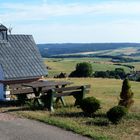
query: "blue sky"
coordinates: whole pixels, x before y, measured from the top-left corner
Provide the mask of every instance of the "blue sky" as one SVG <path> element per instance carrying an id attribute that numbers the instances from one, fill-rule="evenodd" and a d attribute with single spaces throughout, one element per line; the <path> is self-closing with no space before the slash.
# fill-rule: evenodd
<path id="1" fill-rule="evenodd" d="M 36 43 L 57 43 L 74 42 L 78 43 L 79 42 L 83 43 L 100 42 L 140 42 L 140 0 L 23 0 L 25 1 L 17 0 L 0 0 L 0 22 L 8 27 L 12 27 L 12 34 L 33 34 Z"/>

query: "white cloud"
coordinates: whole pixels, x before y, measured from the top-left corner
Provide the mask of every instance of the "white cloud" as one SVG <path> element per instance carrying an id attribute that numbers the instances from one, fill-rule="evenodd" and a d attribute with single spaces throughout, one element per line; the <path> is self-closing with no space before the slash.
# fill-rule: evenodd
<path id="1" fill-rule="evenodd" d="M 117 1 L 109 3 L 91 4 L 90 5 L 86 4 L 85 5 L 76 3 L 72 4 L 47 4 L 46 0 L 42 4 L 38 5 L 30 5 L 19 3 L 18 4 L 6 3 L 0 4 L 1 9 L 5 9 L 5 12 L 0 10 L 0 20 L 8 25 L 12 23 L 12 26 L 14 26 L 13 32 L 17 33 L 33 34 L 37 43 L 44 42 L 122 42 L 120 41 L 129 42 L 140 42 L 139 35 L 140 37 L 140 29 L 139 31 L 140 19 L 135 17 L 132 22 L 129 17 L 132 15 L 139 17 L 140 13 L 140 2 L 117 2 Z M 111 22 L 107 20 L 100 23 L 98 22 L 94 23 L 92 22 L 87 25 L 76 25 L 73 20 L 73 25 L 67 23 L 62 25 L 56 23 L 52 24 L 49 24 L 45 21 L 51 17 L 76 16 L 78 17 L 79 15 L 86 16 L 87 14 L 92 15 L 99 16 L 104 19 L 106 15 L 114 16 L 123 16 L 123 18 L 116 19 Z M 41 24 L 36 22 L 41 20 L 42 22 Z M 23 24 L 28 20 L 29 24 Z M 19 22 L 20 20 L 20 24 L 16 24 Z"/>
<path id="2" fill-rule="evenodd" d="M 7 21 L 26 20 L 43 20 L 50 17 L 55 16 L 67 16 L 72 15 L 77 16 L 75 15 L 92 14 L 109 14 L 114 15 L 112 14 L 123 15 L 127 15 L 127 16 L 131 14 L 135 15 L 139 15 L 140 13 L 140 2 L 115 2 L 107 3 L 93 4 L 87 5 L 89 4 L 82 5 L 84 4 L 60 4 L 62 5 L 56 4 L 47 4 L 44 0 L 44 3 L 40 5 L 30 5 L 19 3 L 15 4 L 17 3 L 11 4 L 13 3 L 6 3 L 0 4 L 1 8 L 6 9 L 8 11 L 4 13 L 1 13 L 0 15 L 0 19 L 4 19 L 3 18 Z M 10 12 L 7 12 L 9 11 L 10 9 Z"/>

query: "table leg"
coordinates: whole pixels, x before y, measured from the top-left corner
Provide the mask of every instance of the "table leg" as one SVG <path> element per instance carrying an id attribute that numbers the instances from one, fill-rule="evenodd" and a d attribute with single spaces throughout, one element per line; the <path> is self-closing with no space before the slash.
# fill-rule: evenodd
<path id="1" fill-rule="evenodd" d="M 33 88 L 34 93 L 35 95 L 34 104 L 34 106 L 37 102 L 38 106 L 42 106 L 42 102 L 41 101 L 38 97 L 40 96 L 42 89 L 42 87 L 38 87 L 40 88 Z"/>
<path id="2" fill-rule="evenodd" d="M 63 106 L 66 106 L 66 104 L 63 97 L 57 97 L 55 103 L 57 104 L 59 101 L 60 100 Z M 62 87 L 65 87 L 67 85 L 62 85 Z M 56 86 L 56 88 L 61 88 L 58 86 Z M 59 93 L 58 92 L 58 94 L 59 94 Z"/>
<path id="3" fill-rule="evenodd" d="M 59 101 L 60 100 L 64 107 L 65 105 L 66 107 L 66 104 L 63 97 L 57 97 L 55 103 L 56 101 L 56 105 Z"/>

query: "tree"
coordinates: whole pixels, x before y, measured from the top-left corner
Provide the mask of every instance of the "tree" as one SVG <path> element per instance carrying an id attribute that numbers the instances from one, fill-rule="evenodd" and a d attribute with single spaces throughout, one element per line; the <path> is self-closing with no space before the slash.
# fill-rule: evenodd
<path id="1" fill-rule="evenodd" d="M 124 79 L 126 76 L 126 74 L 123 68 L 116 68 L 115 71 L 116 76 L 117 75 L 122 79 Z"/>
<path id="2" fill-rule="evenodd" d="M 130 108 L 131 106 L 134 102 L 132 98 L 133 98 L 133 93 L 131 89 L 131 86 L 128 79 L 126 79 L 128 78 L 124 79 L 122 86 L 122 89 L 120 94 L 120 98 L 119 105 L 124 106 L 127 108 Z"/>
<path id="3" fill-rule="evenodd" d="M 71 77 L 88 77 L 92 76 L 93 71 L 92 66 L 90 63 L 86 62 L 81 62 L 83 63 L 78 63 L 76 66 L 76 70 L 70 73 L 72 74 L 68 75 Z"/>
<path id="4" fill-rule="evenodd" d="M 94 77 L 98 77 L 107 78 L 109 77 L 109 75 L 108 71 L 95 71 L 94 76 Z"/>

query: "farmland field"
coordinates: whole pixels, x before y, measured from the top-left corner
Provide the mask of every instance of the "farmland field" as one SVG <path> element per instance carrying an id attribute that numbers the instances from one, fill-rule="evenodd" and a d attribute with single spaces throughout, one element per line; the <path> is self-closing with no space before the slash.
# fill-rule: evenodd
<path id="1" fill-rule="evenodd" d="M 68 74 L 69 75 L 74 69 L 75 71 L 75 67 L 77 63 L 84 62 L 88 62 L 92 64 L 93 69 L 94 73 L 95 71 L 99 71 L 114 70 L 116 68 L 120 68 L 120 67 L 124 69 L 126 72 L 130 72 L 131 70 L 130 68 L 123 66 L 113 65 L 113 64 L 110 60 L 110 59 L 94 58 L 66 58 L 60 59 L 46 58 L 45 60 L 44 58 L 45 66 L 46 64 L 49 68 L 48 73 L 49 71 L 49 77 L 53 77 L 61 72 L 64 72 Z M 132 63 L 132 65 L 134 64 L 136 66 L 137 70 L 140 69 L 139 62 L 137 63 Z M 131 65 L 131 63 L 130 63 L 127 65 Z"/>
<path id="2" fill-rule="evenodd" d="M 60 79 L 46 78 L 49 80 L 61 80 L 73 82 L 74 85 L 81 85 L 90 84 L 91 88 L 90 93 L 86 95 L 86 97 L 91 96 L 95 97 L 101 101 L 101 109 L 95 113 L 95 117 L 85 117 L 82 113 L 81 109 L 73 106 L 74 102 L 74 97 L 65 97 L 66 107 L 64 107 L 60 104 L 55 107 L 55 112 L 49 112 L 45 110 L 37 110 L 33 111 L 28 109 L 14 107 L 8 108 L 1 108 L 0 111 L 5 111 L 7 110 L 11 112 L 20 116 L 23 116 L 28 118 L 33 119 L 63 128 L 63 129 L 70 130 L 76 133 L 87 136 L 96 140 L 139 140 L 140 138 L 140 91 L 139 93 L 140 87 L 140 82 L 130 82 L 132 89 L 134 93 L 134 104 L 130 110 L 128 114 L 118 125 L 114 125 L 110 122 L 108 120 L 106 116 L 106 112 L 112 107 L 117 105 L 119 100 L 119 96 L 121 89 L 122 84 L 122 80 L 111 79 L 93 78 L 70 78 Z M 49 68 L 50 77 L 52 77 L 56 74 L 63 72 L 69 73 L 74 69 L 76 64 L 80 62 L 87 61 L 92 63 L 94 71 L 99 70 L 111 70 L 117 67 L 111 63 L 107 60 L 86 58 L 82 58 L 80 59 L 45 59 L 45 63 Z M 138 70 L 139 70 L 139 63 L 134 63 Z M 124 67 L 126 71 L 129 71 L 128 67 Z"/>

